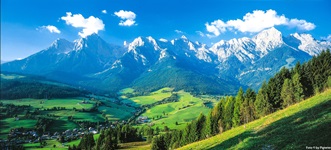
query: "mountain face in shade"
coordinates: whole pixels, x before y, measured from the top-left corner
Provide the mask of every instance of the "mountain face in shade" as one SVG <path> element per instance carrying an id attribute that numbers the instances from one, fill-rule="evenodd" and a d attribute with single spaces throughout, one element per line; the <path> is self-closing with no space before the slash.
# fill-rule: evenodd
<path id="1" fill-rule="evenodd" d="M 320 53 L 321 51 L 331 47 L 331 43 L 327 41 L 318 41 L 308 34 L 301 34 L 295 33 L 288 36 L 283 36 L 281 32 L 274 28 L 270 28 L 259 33 L 251 38 L 245 37 L 226 41 L 222 40 L 209 47 L 205 44 L 197 42 L 193 42 L 184 36 L 180 38 L 168 41 L 164 39 L 157 40 L 151 37 L 139 37 L 135 39 L 125 48 L 109 44 L 95 34 L 86 37 L 72 42 L 61 39 L 56 40 L 50 47 L 24 59 L 5 63 L 0 66 L 3 71 L 40 75 L 56 80 L 76 85 L 93 90 L 113 92 L 126 87 L 132 87 L 140 91 L 150 91 L 164 87 L 173 87 L 179 90 L 183 89 L 187 91 L 199 93 L 228 94 L 232 94 L 241 86 L 257 89 L 263 81 L 268 79 L 283 67 L 293 67 L 297 61 L 303 62 Z"/>

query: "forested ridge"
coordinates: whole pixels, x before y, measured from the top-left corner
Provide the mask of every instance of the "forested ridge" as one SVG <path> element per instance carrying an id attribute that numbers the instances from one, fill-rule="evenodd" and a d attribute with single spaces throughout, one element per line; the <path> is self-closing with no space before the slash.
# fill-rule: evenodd
<path id="1" fill-rule="evenodd" d="M 57 98 L 61 98 L 76 97 L 81 96 L 87 93 L 86 91 L 82 90 L 63 84 L 52 81 L 47 80 L 40 77 L 30 76 L 25 76 L 21 78 L 8 79 L 4 78 L 1 77 L 1 92 L 0 99 L 12 99 L 31 98 L 40 99 L 44 98 L 46 99 Z M 16 75 L 7 74 L 9 73 L 5 73 L 1 75 L 18 76 L 15 74 Z"/>

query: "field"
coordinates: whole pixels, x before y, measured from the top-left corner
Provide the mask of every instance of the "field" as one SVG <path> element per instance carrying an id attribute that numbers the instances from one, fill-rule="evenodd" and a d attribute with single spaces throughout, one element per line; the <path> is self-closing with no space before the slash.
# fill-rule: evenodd
<path id="1" fill-rule="evenodd" d="M 176 92 L 180 97 L 178 102 L 169 103 L 158 105 L 149 109 L 144 113 L 140 116 L 146 116 L 152 120 L 151 122 L 156 125 L 154 127 L 158 127 L 162 129 L 166 126 L 167 126 L 172 129 L 182 129 L 186 124 L 188 122 L 195 119 L 200 113 L 206 114 L 210 111 L 209 107 L 203 105 L 204 100 L 206 99 L 195 97 L 188 93 L 183 91 Z M 212 100 L 211 103 L 216 103 L 217 100 Z M 178 125 L 175 125 L 177 121 Z M 212 99 L 208 99 L 209 101 Z"/>
<path id="2" fill-rule="evenodd" d="M 94 102 L 92 101 L 87 101 L 90 102 L 86 104 L 80 103 L 84 100 L 82 99 L 75 98 L 73 99 L 53 99 L 49 100 L 41 99 L 28 99 L 10 100 L 0 100 L 5 104 L 26 105 L 30 105 L 34 107 L 35 108 L 39 108 L 50 109 L 56 107 L 64 107 L 67 109 L 74 109 L 72 108 L 80 109 L 84 108 L 85 109 L 89 109 L 94 106 L 93 105 Z"/>
<path id="3" fill-rule="evenodd" d="M 14 75 L 4 74 L 0 74 L 1 78 L 9 80 L 14 79 L 24 78 L 25 76 L 20 75 L 16 75 L 12 74 Z"/>
<path id="4" fill-rule="evenodd" d="M 331 119 L 331 89 L 330 89 L 318 95 L 296 104 L 285 109 L 274 113 L 247 124 L 230 130 L 211 138 L 190 144 L 179 149 L 216 149 L 214 150 L 223 149 L 306 149 L 306 146 L 330 146 L 331 128 L 330 129 Z"/>
<path id="5" fill-rule="evenodd" d="M 151 104 L 158 101 L 163 100 L 163 99 L 171 96 L 171 91 L 174 89 L 170 88 L 163 88 L 161 89 L 156 91 L 149 94 L 150 95 L 142 96 L 138 96 L 130 98 L 126 98 L 128 97 L 124 95 L 123 94 L 127 94 L 129 93 L 133 94 L 134 92 L 134 90 L 132 89 L 125 89 L 120 92 L 118 92 L 122 94 L 121 97 L 120 95 L 121 101 L 121 102 L 132 105 L 132 106 L 136 106 L 136 107 L 144 105 Z"/>
<path id="6" fill-rule="evenodd" d="M 30 129 L 34 128 L 35 124 L 36 124 L 37 120 L 27 119 L 20 120 L 16 120 L 13 118 L 8 118 L 4 119 L 1 119 L 0 122 L 0 140 L 2 137 L 2 139 L 6 138 L 11 128 L 21 128 L 21 127 L 25 128 Z"/>
<path id="7" fill-rule="evenodd" d="M 56 140 L 46 140 L 47 145 L 42 148 L 40 148 L 40 143 L 33 143 L 25 144 L 23 145 L 25 149 L 30 150 L 36 149 L 41 150 L 60 150 L 64 149 L 62 150 L 67 150 L 68 148 L 68 146 L 72 146 L 74 145 L 78 146 L 80 142 L 80 140 L 75 140 L 67 143 L 63 143 L 63 144 L 59 142 Z M 94 137 L 95 140 L 99 138 L 100 134 L 95 134 Z M 54 147 L 55 144 L 55 149 Z"/>
<path id="8" fill-rule="evenodd" d="M 150 148 L 150 144 L 146 142 L 131 142 L 129 143 L 124 143 L 120 144 L 119 143 L 120 147 L 119 149 L 124 150 L 149 150 Z"/>
<path id="9" fill-rule="evenodd" d="M 48 130 L 52 132 L 59 131 L 64 131 L 68 129 L 79 128 L 80 128 L 77 124 L 72 121 L 69 121 L 67 117 L 72 116 L 74 121 L 90 121 L 92 122 L 103 121 L 105 120 L 100 113 L 93 112 L 80 112 L 72 110 L 61 110 L 59 111 L 44 111 L 43 113 L 44 115 L 49 114 L 55 115 L 56 117 L 56 118 L 53 123 L 51 128 Z"/>
<path id="10" fill-rule="evenodd" d="M 120 95 L 131 93 L 134 93 L 134 89 L 130 88 L 126 88 L 121 90 L 117 93 Z"/>
<path id="11" fill-rule="evenodd" d="M 114 121 L 115 120 L 123 120 L 127 119 L 131 117 L 135 111 L 135 109 L 134 108 L 123 105 L 120 105 L 112 104 L 112 106 L 102 106 L 98 107 L 98 110 L 103 113 L 105 113 L 108 118 L 108 120 Z"/>

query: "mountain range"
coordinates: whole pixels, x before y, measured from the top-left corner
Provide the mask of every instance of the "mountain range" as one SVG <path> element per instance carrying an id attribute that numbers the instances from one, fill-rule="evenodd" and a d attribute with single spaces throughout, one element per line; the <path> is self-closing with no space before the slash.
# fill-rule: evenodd
<path id="1" fill-rule="evenodd" d="M 139 37 L 133 40 L 128 46 L 124 47 L 113 45 L 106 42 L 96 34 L 70 42 L 64 39 L 58 39 L 48 48 L 30 56 L 24 59 L 7 62 L 1 65 L 1 71 L 38 75 L 51 79 L 85 88 L 91 90 L 102 92 L 113 92 L 126 87 L 132 87 L 138 91 L 147 92 L 164 87 L 173 87 L 178 90 L 183 89 L 187 91 L 196 93 L 225 94 L 233 94 L 241 86 L 246 88 L 249 87 L 256 89 L 260 86 L 263 81 L 266 81 L 283 67 L 292 67 L 298 62 L 304 62 L 328 48 L 331 48 L 331 42 L 327 41 L 320 41 L 315 39 L 309 34 L 300 34 L 296 33 L 285 36 L 279 31 L 272 27 L 259 33 L 251 38 L 246 37 L 228 40 L 222 40 L 209 47 L 205 44 L 198 42 L 193 42 L 184 36 L 180 38 L 169 41 L 164 39 L 157 40 L 151 37 Z"/>

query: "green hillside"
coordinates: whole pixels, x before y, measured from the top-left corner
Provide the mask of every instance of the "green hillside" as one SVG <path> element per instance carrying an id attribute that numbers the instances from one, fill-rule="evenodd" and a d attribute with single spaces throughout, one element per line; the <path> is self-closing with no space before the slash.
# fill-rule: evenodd
<path id="1" fill-rule="evenodd" d="M 17 99 L 28 98 L 43 99 L 60 98 L 77 97 L 86 95 L 88 92 L 69 85 L 49 80 L 43 77 L 28 75 L 22 75 L 18 74 L 6 73 L 1 72 L 0 77 L 1 84 L 0 89 L 1 90 L 0 95 L 0 100 L 9 99 Z"/>
<path id="2" fill-rule="evenodd" d="M 234 149 L 306 149 L 306 146 L 330 146 L 331 132 L 330 123 L 331 125 L 331 89 L 329 89 L 324 92 L 287 108 L 276 112 L 242 126 L 237 127 L 207 139 L 184 146 L 179 149 Z"/>

